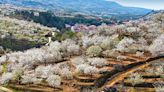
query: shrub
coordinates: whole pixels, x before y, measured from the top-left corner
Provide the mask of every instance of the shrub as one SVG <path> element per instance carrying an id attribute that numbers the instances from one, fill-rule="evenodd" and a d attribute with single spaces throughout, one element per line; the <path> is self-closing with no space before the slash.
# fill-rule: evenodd
<path id="1" fill-rule="evenodd" d="M 94 44 L 93 40 L 87 36 L 83 36 L 82 39 L 82 43 L 83 47 L 87 48 L 88 47 Z"/>
<path id="2" fill-rule="evenodd" d="M 102 58 L 89 58 L 88 61 L 91 65 L 96 66 L 102 67 L 103 66 L 108 65 L 107 60 Z"/>
<path id="3" fill-rule="evenodd" d="M 86 68 L 90 65 L 86 64 L 81 64 L 76 67 L 76 71 L 81 74 L 84 74 L 85 67 Z"/>
<path id="4" fill-rule="evenodd" d="M 54 51 L 49 55 L 50 57 L 52 53 L 53 57 L 52 61 L 57 62 L 57 61 L 61 61 L 63 58 L 62 57 L 62 53 L 59 51 Z M 48 58 L 47 57 L 47 59 L 48 59 Z"/>
<path id="5" fill-rule="evenodd" d="M 62 34 L 61 40 L 70 39 L 75 38 L 76 37 L 76 33 L 68 30 L 64 30 L 66 31 Z"/>
<path id="6" fill-rule="evenodd" d="M 104 48 L 102 49 L 108 50 L 112 49 L 112 44 L 110 40 L 110 38 L 105 38 L 107 39 L 102 40 L 102 42 L 100 46 L 102 47 L 100 48 Z"/>
<path id="7" fill-rule="evenodd" d="M 3 64 L 2 67 L 2 73 L 6 73 L 7 71 L 7 64 Z"/>
<path id="8" fill-rule="evenodd" d="M 119 61 L 127 59 L 127 57 L 122 55 L 118 55 L 117 58 L 118 62 Z"/>
<path id="9" fill-rule="evenodd" d="M 66 79 L 73 79 L 73 75 L 71 71 L 67 68 L 63 68 L 61 71 L 61 76 Z"/>
<path id="10" fill-rule="evenodd" d="M 162 78 L 164 71 L 164 64 L 162 60 L 158 60 L 154 61 L 151 65 L 151 68 L 146 69 L 145 71 L 146 73 L 156 75 L 160 75 Z"/>
<path id="11" fill-rule="evenodd" d="M 153 85 L 155 89 L 156 92 L 164 92 L 164 83 L 162 82 L 155 82 Z"/>
<path id="12" fill-rule="evenodd" d="M 69 45 L 67 48 L 67 52 L 71 54 L 69 55 L 78 55 L 80 51 L 80 49 L 79 45 L 71 44 L 73 45 Z"/>
<path id="13" fill-rule="evenodd" d="M 120 41 L 116 46 L 117 50 L 123 52 L 127 52 L 127 47 L 132 44 L 136 42 L 131 38 L 128 38 L 126 37 Z"/>
<path id="14" fill-rule="evenodd" d="M 43 60 L 46 60 L 48 62 L 54 61 L 53 62 L 59 61 L 63 59 L 62 57 L 62 53 L 59 51 L 64 47 L 62 45 L 56 42 L 57 45 L 54 46 L 53 44 L 51 47 L 51 45 L 45 49 L 46 50 L 41 52 L 45 54 L 41 56 L 45 59 Z M 52 61 L 52 59 L 53 59 L 53 60 Z"/>
<path id="15" fill-rule="evenodd" d="M 128 45 L 126 52 L 135 54 L 138 50 L 141 50 L 139 49 L 143 46 L 137 44 L 133 44 L 129 46 Z"/>
<path id="16" fill-rule="evenodd" d="M 99 71 L 97 68 L 92 66 L 89 66 L 84 69 L 84 74 L 90 75 L 95 74 L 97 74 Z"/>
<path id="17" fill-rule="evenodd" d="M 102 34 L 104 33 L 110 35 L 114 34 L 116 31 L 114 27 L 108 26 L 107 24 L 103 24 L 97 27 L 98 31 Z"/>
<path id="18" fill-rule="evenodd" d="M 96 35 L 91 36 L 93 37 L 83 36 L 82 39 L 82 43 L 84 48 L 86 48 L 92 45 L 100 45 L 105 38 L 104 36 Z"/>
<path id="19" fill-rule="evenodd" d="M 52 65 L 52 70 L 54 74 L 59 75 L 61 73 L 61 69 L 59 65 L 57 64 L 53 66 Z"/>
<path id="20" fill-rule="evenodd" d="M 23 70 L 24 69 L 21 68 L 17 69 L 13 71 L 13 75 L 12 80 L 16 81 L 20 79 L 23 74 Z"/>
<path id="21" fill-rule="evenodd" d="M 158 65 L 160 66 L 156 67 L 155 74 L 158 75 L 162 75 L 164 72 L 164 65 Z"/>
<path id="22" fill-rule="evenodd" d="M 105 38 L 105 36 L 98 35 L 94 35 L 91 39 L 92 39 L 94 45 L 100 45 Z"/>
<path id="23" fill-rule="evenodd" d="M 50 85 L 48 86 L 55 87 L 59 87 L 61 84 L 61 80 L 60 76 L 56 75 L 49 75 L 49 76 L 46 81 L 48 81 L 46 82 Z"/>
<path id="24" fill-rule="evenodd" d="M 6 62 L 7 58 L 6 54 L 4 57 L 4 55 L 0 57 L 0 64 L 4 64 L 2 63 Z"/>
<path id="25" fill-rule="evenodd" d="M 140 57 L 144 56 L 144 52 L 140 52 L 138 51 L 136 52 L 136 56 Z"/>
<path id="26" fill-rule="evenodd" d="M 62 44 L 57 41 L 53 42 L 52 41 L 47 49 L 49 51 L 55 50 L 60 51 L 62 48 Z"/>
<path id="27" fill-rule="evenodd" d="M 133 86 L 137 84 L 139 84 L 143 82 L 144 82 L 144 81 L 140 74 L 136 73 L 132 73 L 131 75 L 130 73 L 130 78 L 128 78 L 128 80 L 131 84 L 132 83 Z"/>
<path id="28" fill-rule="evenodd" d="M 96 56 L 100 56 L 100 55 L 102 51 L 102 49 L 98 46 L 92 46 L 88 48 L 86 52 L 86 54 L 92 57 Z"/>
<path id="29" fill-rule="evenodd" d="M 61 47 L 62 45 L 62 51 L 64 56 L 74 55 L 78 55 L 80 50 L 80 46 L 78 44 L 77 46 L 75 41 L 70 39 L 65 39 L 67 40 L 62 41 Z"/>
<path id="30" fill-rule="evenodd" d="M 68 46 L 73 45 L 71 44 L 76 44 L 76 42 L 75 41 L 70 39 L 65 39 L 67 40 L 62 41 L 62 45 L 63 49 L 62 47 L 63 51 L 66 51 Z"/>
<path id="31" fill-rule="evenodd" d="M 33 65 L 36 65 L 41 63 L 54 62 L 59 61 L 63 59 L 62 57 L 62 53 L 58 50 L 60 49 L 56 49 L 56 47 L 46 47 L 38 49 L 37 48 L 26 50 L 28 51 L 20 52 L 16 52 L 10 53 L 5 56 L 2 56 L 0 59 L 0 63 L 3 63 L 1 64 L 5 63 L 6 59 L 7 58 L 8 58 L 8 62 L 13 63 L 18 63 L 22 66 L 28 68 L 33 68 Z"/>
<path id="32" fill-rule="evenodd" d="M 161 35 L 155 39 L 148 49 L 151 53 L 155 56 L 159 55 L 164 54 L 164 34 Z"/>
<path id="33" fill-rule="evenodd" d="M 76 67 L 76 69 L 77 73 L 90 75 L 94 74 L 99 72 L 99 71 L 96 67 L 92 66 L 89 65 L 85 63 L 86 64 L 81 64 Z"/>
<path id="34" fill-rule="evenodd" d="M 26 84 L 33 84 L 31 83 L 36 84 L 40 84 L 42 80 L 43 79 L 38 79 L 33 75 L 23 75 L 21 81 L 21 83 Z"/>
<path id="35" fill-rule="evenodd" d="M 12 79 L 13 75 L 12 77 L 12 73 L 4 73 L 0 79 L 0 83 L 4 85 L 9 83 Z"/>
<path id="36" fill-rule="evenodd" d="M 118 35 L 112 35 L 111 37 L 107 37 L 104 39 L 102 41 L 101 46 L 100 44 L 101 48 L 102 48 L 106 50 L 110 50 L 114 48 L 119 42 L 119 40 Z"/>
<path id="37" fill-rule="evenodd" d="M 46 78 L 50 75 L 51 75 L 55 72 L 54 71 L 52 67 L 54 66 L 49 65 L 47 66 L 38 66 L 35 70 L 36 75 L 37 77 Z"/>
<path id="38" fill-rule="evenodd" d="M 85 62 L 85 60 L 81 57 L 77 57 L 72 59 L 71 58 L 71 62 L 76 66 L 82 64 L 86 63 Z"/>
<path id="39" fill-rule="evenodd" d="M 4 66 L 0 65 L 0 74 L 4 73 L 3 72 L 3 67 Z"/>
<path id="40" fill-rule="evenodd" d="M 116 51 L 113 49 L 114 50 L 109 50 L 103 51 L 103 55 L 106 57 L 117 58 L 118 55 L 120 55 L 120 53 Z"/>

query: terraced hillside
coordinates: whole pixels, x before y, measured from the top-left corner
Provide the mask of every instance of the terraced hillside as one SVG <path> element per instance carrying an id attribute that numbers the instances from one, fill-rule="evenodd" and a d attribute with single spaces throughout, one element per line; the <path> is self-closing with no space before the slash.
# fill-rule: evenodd
<path id="1" fill-rule="evenodd" d="M 164 14 L 160 12 L 149 17 L 146 21 L 142 19 L 134 21 L 131 21 L 125 24 L 120 25 L 110 26 L 103 24 L 91 30 L 87 28 L 77 32 L 74 29 L 74 38 L 68 38 L 64 40 L 60 41 L 56 41 L 52 42 L 49 46 L 43 46 L 40 48 L 35 48 L 26 50 L 22 52 L 14 52 L 8 53 L 0 57 L 0 81 L 1 85 L 0 90 L 11 90 L 9 91 L 14 92 L 13 90 L 36 92 L 97 92 L 101 91 L 108 92 L 137 92 L 135 91 L 146 92 L 163 91 L 163 77 L 164 71 L 163 67 L 164 49 Z M 160 81 L 160 83 L 156 81 Z"/>
<path id="2" fill-rule="evenodd" d="M 48 33 L 50 31 L 54 31 L 54 32 L 58 30 L 55 28 L 49 28 L 33 22 L 29 22 L 21 20 L 13 19 L 6 17 L 0 16 L 0 45 L 4 47 L 5 49 L 18 50 L 24 50 L 44 44 L 47 42 L 47 37 L 46 39 L 44 35 Z"/>

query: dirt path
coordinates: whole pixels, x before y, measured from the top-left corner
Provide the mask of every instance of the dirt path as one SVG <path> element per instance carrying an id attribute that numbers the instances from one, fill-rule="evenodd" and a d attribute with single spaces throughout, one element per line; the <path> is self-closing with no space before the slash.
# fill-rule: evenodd
<path id="1" fill-rule="evenodd" d="M 136 71 L 144 68 L 150 65 L 150 63 L 154 61 L 154 60 L 158 60 L 164 58 L 164 56 L 157 56 L 159 57 L 150 58 L 144 61 L 142 61 L 128 65 L 121 70 L 122 71 L 114 70 L 113 71 L 106 73 L 106 74 L 95 81 L 97 87 L 98 85 L 100 91 L 101 90 L 102 90 L 106 87 L 111 87 L 116 83 L 124 79 L 127 75 Z"/>

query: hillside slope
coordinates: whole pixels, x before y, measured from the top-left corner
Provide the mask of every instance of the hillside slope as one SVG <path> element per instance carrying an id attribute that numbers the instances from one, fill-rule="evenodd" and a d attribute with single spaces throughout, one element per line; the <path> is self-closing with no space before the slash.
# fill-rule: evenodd
<path id="1" fill-rule="evenodd" d="M 54 11 L 56 13 L 66 13 L 81 14 L 94 15 L 102 17 L 120 16 L 124 16 L 131 17 L 138 15 L 142 15 L 146 14 L 152 10 L 142 8 L 126 7 L 123 6 L 117 3 L 111 1 L 101 0 L 47 0 L 49 1 L 45 0 L 0 0 L 1 3 L 13 4 L 19 6 L 23 6 L 36 8 L 50 10 Z"/>

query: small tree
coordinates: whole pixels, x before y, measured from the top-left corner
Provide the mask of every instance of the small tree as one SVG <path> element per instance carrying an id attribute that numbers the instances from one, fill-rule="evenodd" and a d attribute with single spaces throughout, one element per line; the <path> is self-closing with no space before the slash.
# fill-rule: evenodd
<path id="1" fill-rule="evenodd" d="M 92 46 L 88 48 L 86 52 L 86 54 L 90 56 L 91 57 L 100 56 L 102 51 L 101 47 L 97 46 Z"/>

